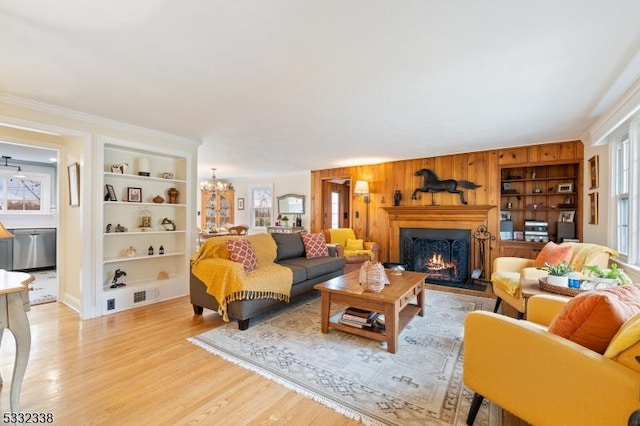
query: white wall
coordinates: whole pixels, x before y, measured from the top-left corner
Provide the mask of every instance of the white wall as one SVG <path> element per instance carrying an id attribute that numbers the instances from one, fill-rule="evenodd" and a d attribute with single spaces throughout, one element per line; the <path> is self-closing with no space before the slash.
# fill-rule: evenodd
<path id="1" fill-rule="evenodd" d="M 614 230 L 609 219 L 612 211 L 612 177 L 611 166 L 612 160 L 608 138 L 620 125 L 640 110 L 640 80 L 638 80 L 629 89 L 610 109 L 602 113 L 598 119 L 585 133 L 582 138 L 585 144 L 584 191 L 584 241 L 613 247 L 613 240 Z M 595 225 L 589 225 L 589 194 L 595 192 L 599 193 L 599 223 Z M 599 155 L 599 184 L 597 189 L 589 189 L 590 178 L 589 161 L 595 155 Z M 640 283 L 640 268 L 618 262 L 635 283 Z"/>

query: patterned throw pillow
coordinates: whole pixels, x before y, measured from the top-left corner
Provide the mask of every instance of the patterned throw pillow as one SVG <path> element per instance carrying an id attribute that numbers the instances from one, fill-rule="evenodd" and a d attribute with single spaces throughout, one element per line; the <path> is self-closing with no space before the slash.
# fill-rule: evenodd
<path id="1" fill-rule="evenodd" d="M 243 239 L 237 239 L 235 240 L 227 240 L 226 242 L 227 248 L 230 254 L 230 259 L 233 261 L 243 263 L 245 272 L 251 272 L 257 268 L 257 256 L 249 240 Z"/>
<path id="2" fill-rule="evenodd" d="M 305 248 L 306 258 L 311 258 L 328 257 L 329 253 L 323 233 L 315 233 L 313 234 L 307 234 L 303 235 L 303 243 Z"/>

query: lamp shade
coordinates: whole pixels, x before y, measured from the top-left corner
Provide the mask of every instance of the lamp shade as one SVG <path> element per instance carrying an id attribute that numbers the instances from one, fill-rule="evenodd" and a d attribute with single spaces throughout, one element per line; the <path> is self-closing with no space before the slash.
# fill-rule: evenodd
<path id="1" fill-rule="evenodd" d="M 362 180 L 358 180 L 355 185 L 354 192 L 356 194 L 369 194 L 369 185 L 368 181 Z"/>
<path id="2" fill-rule="evenodd" d="M 5 239 L 14 238 L 14 235 L 9 232 L 4 226 L 1 222 L 0 224 L 0 239 Z"/>

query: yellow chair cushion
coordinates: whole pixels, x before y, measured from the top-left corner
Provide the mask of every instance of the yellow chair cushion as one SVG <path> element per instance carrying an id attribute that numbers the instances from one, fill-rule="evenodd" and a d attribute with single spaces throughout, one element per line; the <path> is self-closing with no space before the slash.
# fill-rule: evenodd
<path id="1" fill-rule="evenodd" d="M 361 239 L 353 239 L 347 238 L 346 243 L 345 250 L 363 250 L 364 248 L 364 241 Z"/>
<path id="2" fill-rule="evenodd" d="M 640 341 L 640 313 L 638 313 L 625 322 L 612 339 L 603 356 L 613 359 L 619 354 Z"/>
<path id="3" fill-rule="evenodd" d="M 330 230 L 330 239 L 332 244 L 339 244 L 346 248 L 347 239 L 355 239 L 356 237 L 354 231 L 350 228 L 334 228 Z"/>
<path id="4" fill-rule="evenodd" d="M 364 250 L 344 250 L 344 256 L 345 258 L 356 257 L 364 255 L 368 256 L 370 260 L 373 260 L 374 254 L 372 250 L 366 250 L 362 249 Z"/>
<path id="5" fill-rule="evenodd" d="M 504 292 L 514 296 L 519 292 L 521 288 L 520 279 L 520 272 L 496 272 L 492 274 L 491 281 L 494 287 L 498 287 Z"/>
<path id="6" fill-rule="evenodd" d="M 637 358 L 640 357 L 640 341 L 636 342 L 621 352 L 612 359 L 622 365 L 630 369 L 640 373 L 640 363 Z"/>

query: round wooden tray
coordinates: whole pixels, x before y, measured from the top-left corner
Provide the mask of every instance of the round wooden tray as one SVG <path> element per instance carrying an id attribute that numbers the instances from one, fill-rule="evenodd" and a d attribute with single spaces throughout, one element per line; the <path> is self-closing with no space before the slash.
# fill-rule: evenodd
<path id="1" fill-rule="evenodd" d="M 541 290 L 549 292 L 573 297 L 587 290 L 578 289 L 558 286 L 547 283 L 546 278 L 544 277 L 539 279 L 539 284 Z"/>

